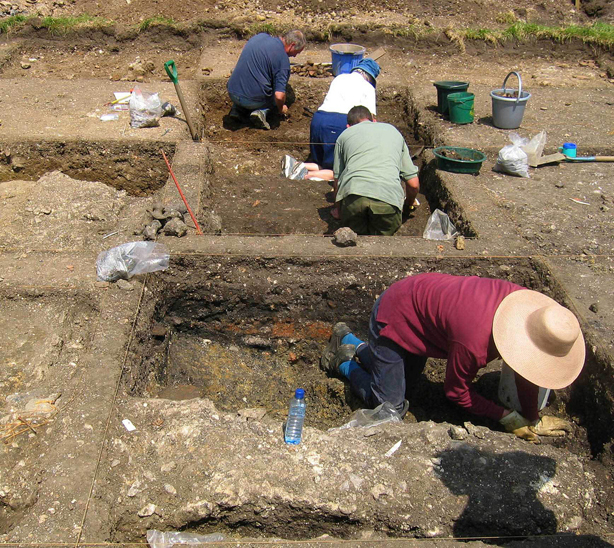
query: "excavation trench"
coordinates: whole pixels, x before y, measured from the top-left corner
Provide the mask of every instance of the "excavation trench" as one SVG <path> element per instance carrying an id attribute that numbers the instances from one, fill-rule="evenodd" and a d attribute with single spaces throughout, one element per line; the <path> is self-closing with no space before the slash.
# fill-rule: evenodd
<path id="1" fill-rule="evenodd" d="M 303 386 L 311 403 L 307 413 L 307 423 L 322 429 L 341 425 L 361 403 L 350 394 L 346 383 L 327 376 L 319 367 L 319 358 L 335 321 L 345 321 L 361 336 L 366 337 L 368 317 L 375 298 L 395 280 L 420 272 L 433 271 L 503 278 L 559 298 L 558 289 L 542 264 L 527 260 L 499 261 L 463 259 L 446 261 L 382 259 L 315 260 L 307 259 L 217 259 L 182 257 L 176 259 L 171 270 L 153 277 L 149 287 L 152 297 L 142 310 L 137 328 L 137 341 L 124 379 L 127 392 L 135 396 L 176 399 L 209 398 L 223 411 L 234 412 L 246 407 L 263 407 L 271 417 L 284 420 L 288 398 L 296 387 Z M 601 366 L 590 356 L 586 371 L 572 387 L 552 394 L 549 403 L 551 413 L 575 419 L 580 426 L 573 436 L 551 442 L 580 454 L 596 453 L 610 438 L 598 419 L 589 412 L 588 402 L 595 399 L 589 380 Z M 467 414 L 447 402 L 443 394 L 444 362 L 430 359 L 425 374 L 415 381 L 410 397 L 409 421 L 431 420 L 461 424 L 465 421 L 492 426 L 487 422 Z M 477 381 L 479 390 L 493 400 L 497 399 L 500 364 L 495 363 L 484 370 Z M 612 387 L 605 387 L 602 379 L 600 386 L 611 395 Z M 608 397 L 600 396 L 604 408 Z"/>
<path id="2" fill-rule="evenodd" d="M 331 216 L 333 200 L 332 184 L 326 181 L 288 180 L 281 173 L 281 161 L 287 153 L 301 161 L 308 160 L 311 115 L 317 110 L 330 85 L 328 80 L 298 78 L 289 94 L 292 104 L 290 117 L 282 122 L 273 116 L 270 120 L 273 131 L 253 131 L 248 122 L 240 123 L 228 117 L 231 105 L 227 92 L 225 79 L 208 80 L 201 90 L 201 101 L 207 138 L 212 150 L 213 172 L 203 187 L 201 203 L 205 211 L 213 210 L 221 217 L 221 233 L 258 234 L 330 234 L 342 225 Z M 377 121 L 394 124 L 404 136 L 416 165 L 423 171 L 423 149 L 432 146 L 432 137 L 425 124 L 419 124 L 419 113 L 409 89 L 405 87 L 383 86 L 378 89 Z M 421 236 L 431 211 L 441 205 L 446 193 L 440 191 L 441 184 L 433 169 L 428 182 L 424 181 L 418 198 L 421 204 L 415 211 L 404 211 L 403 224 L 397 236 Z M 465 230 L 466 235 L 473 236 L 472 230 Z M 463 217 L 460 209 L 456 212 L 459 219 Z"/>
<path id="3" fill-rule="evenodd" d="M 168 179 L 168 171 L 160 151 L 162 149 L 168 157 L 173 157 L 175 146 L 166 142 L 157 142 L 142 143 L 109 141 L 105 142 L 58 140 L 17 142 L 11 141 L 0 142 L 0 182 L 18 180 L 36 180 L 47 172 L 58 171 L 78 180 L 100 182 L 119 190 L 123 190 L 133 196 L 147 196 L 162 188 Z"/>
<path id="4" fill-rule="evenodd" d="M 64 438 L 62 443 L 52 443 L 63 435 L 62 419 L 58 417 L 75 399 L 82 388 L 78 385 L 86 367 L 93 337 L 93 326 L 100 312 L 91 293 L 53 290 L 44 292 L 38 289 L 4 290 L 0 291 L 0 319 L 2 367 L 0 371 L 0 473 L 2 480 L 0 499 L 0 534 L 4 534 L 21 521 L 32 509 L 41 495 L 41 471 L 66 459 L 66 452 L 74 451 L 74 440 Z M 96 406 L 93 396 L 89 401 L 91 409 Z"/>
<path id="5" fill-rule="evenodd" d="M 342 379 L 328 377 L 319 367 L 319 358 L 335 321 L 346 321 L 358 335 L 365 337 L 370 310 L 376 296 L 396 280 L 406 276 L 430 271 L 503 278 L 549 295 L 565 304 L 564 294 L 543 263 L 530 260 L 451 259 L 444 262 L 429 259 L 351 258 L 342 259 L 302 258 L 212 258 L 204 256 L 176 256 L 170 269 L 150 277 L 123 377 L 126 409 L 135 414 L 148 401 L 147 421 L 160 422 L 165 436 L 155 443 L 168 445 L 167 461 L 183 458 L 173 453 L 172 413 L 200 417 L 210 400 L 220 412 L 240 416 L 248 409 L 260 411 L 261 422 L 252 422 L 256 441 L 261 432 L 275 432 L 286 416 L 288 400 L 296 387 L 304 387 L 308 404 L 306 423 L 322 432 L 345 423 L 353 410 L 362 406 Z M 397 523 L 385 510 L 367 518 L 340 514 L 307 501 L 284 501 L 273 498 L 270 507 L 230 502 L 208 517 L 196 520 L 166 506 L 165 522 L 185 530 L 202 532 L 221 531 L 235 537 L 312 538 L 320 534 L 351 538 L 364 528 L 384 531 L 393 536 L 422 536 L 426 533 L 406 515 Z M 565 438 L 544 438 L 544 443 L 563 453 L 565 459 L 581 457 L 591 463 L 612 436 L 604 427 L 604 417 L 611 416 L 612 382 L 605 380 L 608 365 L 589 353 L 586 370 L 570 388 L 550 394 L 547 413 L 575 421 L 574 433 Z M 415 426 L 444 423 L 497 427 L 448 403 L 443 390 L 445 363 L 441 360 L 429 360 L 425 372 L 409 388 L 410 410 L 404 421 Z M 457 534 L 519 533 L 515 528 L 504 524 L 500 513 L 485 520 L 481 509 L 462 523 Z M 236 435 L 230 422 L 218 421 L 215 414 L 212 429 L 198 430 L 197 436 L 209 447 L 224 447 L 224 437 Z M 482 371 L 476 382 L 478 391 L 496 401 L 501 363 L 494 363 Z M 138 527 L 130 513 L 118 514 L 114 539 L 123 541 L 138 538 Z M 552 530 L 552 516 L 540 506 L 531 519 L 536 529 Z M 483 458 L 495 462 L 509 449 L 507 436 L 503 435 L 492 442 L 491 449 L 501 456 L 483 453 Z M 544 459 L 517 464 L 529 470 L 548 462 L 549 476 L 555 473 L 557 462 Z M 251 471 L 272 466 L 259 456 L 248 464 Z M 429 492 L 414 495 L 411 504 L 428 506 Z M 594 400 L 599 400 L 602 412 L 599 419 L 590 411 Z M 526 453 L 505 453 L 510 459 L 532 459 Z M 428 443 L 419 449 L 427 461 L 432 457 Z M 265 492 L 253 495 L 262 502 L 272 495 Z M 164 420 L 156 419 L 158 409 L 165 409 Z M 245 474 L 233 466 L 233 478 Z M 511 466 L 501 460 L 501 474 Z M 498 484 L 490 490 L 509 489 Z M 389 449 L 395 438 L 386 438 Z M 592 390 L 606 391 L 599 397 Z M 598 375 L 601 384 L 593 384 Z"/>

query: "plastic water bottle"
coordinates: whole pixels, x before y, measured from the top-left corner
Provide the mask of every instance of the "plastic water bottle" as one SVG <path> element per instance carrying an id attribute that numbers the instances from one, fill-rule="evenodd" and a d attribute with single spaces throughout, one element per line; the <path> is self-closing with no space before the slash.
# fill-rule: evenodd
<path id="1" fill-rule="evenodd" d="M 298 388 L 290 402 L 288 416 L 285 431 L 285 442 L 288 444 L 299 444 L 301 440 L 303 425 L 305 416 L 306 406 L 304 395 L 304 389 Z"/>

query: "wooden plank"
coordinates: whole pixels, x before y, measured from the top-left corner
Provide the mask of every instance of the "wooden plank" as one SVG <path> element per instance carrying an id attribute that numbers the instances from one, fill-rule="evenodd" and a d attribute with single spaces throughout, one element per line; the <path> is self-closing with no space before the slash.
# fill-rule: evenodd
<path id="1" fill-rule="evenodd" d="M 375 60 L 379 59 L 380 58 L 387 53 L 386 52 L 383 48 L 380 47 L 371 53 L 370 53 L 366 56 Z"/>

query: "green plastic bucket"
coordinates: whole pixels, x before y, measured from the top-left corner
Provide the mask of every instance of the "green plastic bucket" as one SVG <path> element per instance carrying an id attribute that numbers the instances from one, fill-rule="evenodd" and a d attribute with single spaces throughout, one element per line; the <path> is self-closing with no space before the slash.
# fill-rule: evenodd
<path id="1" fill-rule="evenodd" d="M 473 149 L 460 147 L 446 146 L 434 148 L 433 153 L 437 159 L 437 168 L 441 170 L 458 173 L 463 173 L 478 174 L 482 164 L 486 159 L 486 155 L 480 151 Z"/>
<path id="2" fill-rule="evenodd" d="M 468 82 L 454 81 L 438 81 L 433 84 L 437 90 L 437 111 L 443 115 L 448 115 L 449 109 L 447 98 L 450 93 L 467 91 L 469 84 Z"/>
<path id="3" fill-rule="evenodd" d="M 451 122 L 458 124 L 465 124 L 472 123 L 474 119 L 474 102 L 475 94 L 468 92 L 456 92 L 448 95 L 447 99 L 449 107 L 449 118 Z"/>

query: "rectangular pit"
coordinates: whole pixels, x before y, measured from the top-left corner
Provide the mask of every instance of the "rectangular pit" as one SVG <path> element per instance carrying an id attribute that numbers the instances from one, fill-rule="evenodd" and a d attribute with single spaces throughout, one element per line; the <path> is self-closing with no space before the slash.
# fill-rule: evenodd
<path id="1" fill-rule="evenodd" d="M 503 278 L 562 300 L 564 294 L 541 263 L 526 259 L 491 260 L 461 259 L 445 261 L 405 259 L 349 259 L 342 262 L 335 260 L 237 258 L 221 259 L 178 257 L 170 270 L 151 278 L 152 298 L 143 306 L 137 328 L 137 344 L 132 350 L 125 385 L 130 394 L 143 397 L 167 397 L 173 399 L 204 397 L 212 400 L 222 411 L 233 412 L 246 407 L 264 407 L 271 416 L 282 421 L 285 417 L 288 399 L 296 387 L 303 386 L 312 404 L 307 413 L 307 423 L 319 428 L 338 426 L 360 403 L 349 394 L 347 385 L 338 379 L 329 378 L 319 369 L 319 358 L 335 321 L 346 321 L 359 335 L 366 336 L 368 319 L 374 299 L 394 281 L 413 274 L 430 271 Z M 557 445 L 582 454 L 598 454 L 612 439 L 604 420 L 594 418 L 587 404 L 595 377 L 605 366 L 589 354 L 585 371 L 570 388 L 556 392 L 550 399 L 551 409 L 562 416 L 571 417 L 582 427 L 578 436 L 556 440 Z M 410 407 L 410 420 L 431 420 L 461 424 L 465 421 L 490 425 L 448 403 L 443 394 L 444 362 L 430 359 L 425 374 L 417 383 Z M 477 388 L 493 400 L 497 399 L 499 364 L 482 370 Z M 602 395 L 600 399 L 604 416 L 612 417 L 611 397 Z M 605 387 L 602 374 L 600 388 L 611 396 L 613 387 Z"/>
<path id="2" fill-rule="evenodd" d="M 226 80 L 208 80 L 201 93 L 207 136 L 212 145 L 213 171 L 203 188 L 203 209 L 215 211 L 221 218 L 222 234 L 330 234 L 342 225 L 329 214 L 333 196 L 331 183 L 319 181 L 292 181 L 281 175 L 280 163 L 286 153 L 300 160 L 308 159 L 311 114 L 317 110 L 327 92 L 330 80 L 301 78 L 292 80 L 290 116 L 286 121 L 271 119 L 272 131 L 257 130 L 246 124 L 238 123 L 228 117 L 231 105 L 226 89 Z M 423 125 L 418 123 L 419 114 L 408 88 L 382 87 L 378 89 L 378 121 L 394 124 L 403 135 L 418 167 L 423 167 L 423 149 L 432 145 L 432 138 Z M 422 189 L 418 198 L 422 205 L 414 211 L 405 213 L 403 225 L 396 236 L 421 236 L 431 211 L 441 206 L 440 180 L 434 172 L 429 174 L 430 182 L 422 181 Z M 466 236 L 474 235 L 466 223 L 460 223 Z M 464 213 L 457 204 L 453 215 L 461 219 Z"/>

